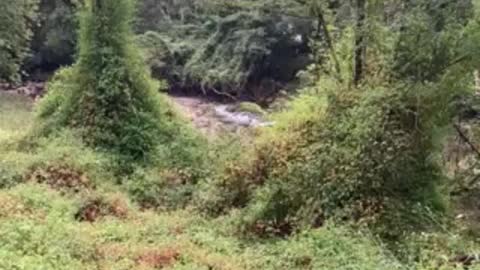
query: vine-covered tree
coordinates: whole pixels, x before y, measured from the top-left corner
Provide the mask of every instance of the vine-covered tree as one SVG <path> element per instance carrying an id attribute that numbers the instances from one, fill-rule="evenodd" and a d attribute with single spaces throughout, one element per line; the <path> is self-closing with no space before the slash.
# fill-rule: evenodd
<path id="1" fill-rule="evenodd" d="M 61 71 L 49 85 L 49 93 L 41 105 L 39 114 L 42 133 L 48 134 L 64 127 L 78 129 L 84 141 L 89 145 L 114 154 L 123 161 L 146 161 L 161 143 L 173 143 L 182 136 L 181 124 L 176 119 L 169 105 L 157 92 L 158 86 L 150 77 L 146 67 L 133 44 L 134 37 L 131 26 L 134 4 L 132 0 L 92 0 L 87 2 L 81 16 L 81 24 L 79 36 L 79 58 L 72 68 Z"/>

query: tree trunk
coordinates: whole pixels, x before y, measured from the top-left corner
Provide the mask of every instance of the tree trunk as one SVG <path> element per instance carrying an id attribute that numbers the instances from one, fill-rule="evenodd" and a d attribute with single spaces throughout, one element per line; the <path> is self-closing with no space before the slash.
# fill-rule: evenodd
<path id="1" fill-rule="evenodd" d="M 323 37 L 325 40 L 327 46 L 331 55 L 332 59 L 334 63 L 336 75 L 339 82 L 342 82 L 342 74 L 340 64 L 338 60 L 333 42 L 324 17 L 323 11 L 320 7 L 316 12 L 317 12 L 317 32 L 318 30 L 317 38 L 320 38 L 321 34 L 321 30 L 323 33 Z"/>
<path id="2" fill-rule="evenodd" d="M 315 38 L 319 40 L 323 38 L 330 54 L 334 65 L 335 70 L 335 74 L 339 82 L 343 81 L 342 77 L 342 73 L 338 59 L 330 32 L 328 29 L 327 22 L 326 23 L 322 7 L 318 4 L 313 7 L 314 12 L 313 13 L 317 18 L 317 32 Z M 319 61 L 318 57 L 318 52 L 319 51 L 315 50 L 315 61 Z M 318 62 L 317 65 L 320 66 L 320 63 Z M 320 73 L 320 70 L 317 72 Z"/>
<path id="3" fill-rule="evenodd" d="M 366 46 L 365 39 L 365 31 L 366 9 L 366 0 L 356 0 L 356 8 L 357 12 L 356 25 L 355 35 L 356 35 L 355 39 L 354 58 L 354 67 L 353 82 L 355 86 L 358 86 L 362 79 L 364 75 L 365 57 Z"/>

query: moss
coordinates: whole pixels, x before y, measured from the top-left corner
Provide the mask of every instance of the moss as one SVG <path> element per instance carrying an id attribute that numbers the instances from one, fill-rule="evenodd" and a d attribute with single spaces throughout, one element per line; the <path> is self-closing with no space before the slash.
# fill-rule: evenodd
<path id="1" fill-rule="evenodd" d="M 242 102 L 238 104 L 233 108 L 233 111 L 238 112 L 245 112 L 255 114 L 262 116 L 266 114 L 266 112 L 262 107 L 255 103 L 249 102 Z"/>

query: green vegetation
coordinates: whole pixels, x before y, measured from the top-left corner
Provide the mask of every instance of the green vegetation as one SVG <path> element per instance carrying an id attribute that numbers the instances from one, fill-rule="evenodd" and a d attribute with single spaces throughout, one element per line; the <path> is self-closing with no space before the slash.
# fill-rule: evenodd
<path id="1" fill-rule="evenodd" d="M 3 12 L 0 16 L 0 41 L 0 81 L 17 82 L 21 76 L 21 67 L 24 60 L 28 55 L 29 51 L 29 42 L 32 36 L 32 22 L 35 20 L 38 2 L 37 0 L 21 0 L 19 1 L 0 1 L 0 8 Z"/>
<path id="2" fill-rule="evenodd" d="M 0 75 L 2 82 L 14 82 L 26 77 L 24 71 L 55 72 L 46 85 L 46 94 L 34 100 L 13 91 L 0 94 L 0 269 L 184 269 L 279 269 L 438 270 L 480 269 L 478 186 L 479 101 L 480 2 L 465 0 L 456 2 L 439 0 L 404 3 L 384 1 L 211 0 L 151 1 L 116 0 L 46 1 L 1 3 L 7 11 L 0 21 L 15 19 L 18 25 L 10 29 L 0 26 L 0 48 L 15 48 L 15 58 L 4 57 L 12 51 L 0 49 Z M 189 117 L 200 129 L 208 125 L 225 125 L 207 139 L 187 121 Z M 163 90 L 209 96 L 202 98 L 170 96 Z M 240 124 L 219 115 L 226 108 Z M 133 20 L 136 4 L 140 16 Z M 30 47 L 35 57 L 26 57 Z M 74 60 L 72 66 L 59 67 Z M 72 32 L 79 23 L 78 35 Z M 79 51 L 73 56 L 74 43 Z"/>
<path id="3" fill-rule="evenodd" d="M 281 129 L 260 139 L 254 154 L 244 167 L 234 168 L 231 176 L 225 180 L 227 184 L 234 183 L 233 188 L 242 187 L 251 187 L 247 194 L 237 191 L 233 202 L 244 201 L 247 205 L 245 220 L 247 226 L 269 225 L 274 230 L 284 228 L 287 234 L 296 227 L 303 225 L 321 226 L 327 220 L 333 217 L 340 219 L 353 219 L 363 223 L 380 223 L 380 226 L 387 226 L 385 232 L 389 234 L 403 233 L 399 220 L 394 220 L 397 231 L 393 231 L 384 220 L 390 214 L 402 220 L 407 226 L 415 226 L 414 221 L 418 219 L 409 211 L 402 213 L 401 209 L 412 209 L 419 203 L 425 207 L 435 208 L 439 207 L 435 193 L 437 185 L 440 181 L 437 169 L 434 165 L 427 162 L 431 147 L 424 131 L 416 133 L 409 130 L 413 117 L 410 110 L 402 110 L 404 102 L 408 102 L 408 93 L 393 92 L 385 88 L 379 88 L 340 92 L 338 86 L 335 94 L 328 90 L 331 97 L 305 97 L 308 101 L 300 99 L 295 102 L 304 103 L 296 106 L 301 106 L 308 102 L 317 107 L 308 112 L 304 122 L 299 120 L 298 111 L 287 112 L 297 121 L 286 130 Z"/>
<path id="4" fill-rule="evenodd" d="M 194 134 L 178 118 L 168 102 L 156 92 L 156 84 L 149 76 L 133 44 L 133 35 L 130 29 L 130 19 L 133 7 L 128 1 L 111 1 L 93 2 L 87 5 L 81 17 L 80 46 L 79 59 L 73 67 L 62 72 L 52 81 L 49 94 L 40 106 L 39 111 L 40 132 L 46 136 L 63 128 L 67 127 L 76 129 L 86 144 L 112 153 L 118 157 L 123 167 L 134 161 L 144 163 L 153 160 L 156 153 L 161 152 L 168 158 L 169 152 L 181 152 L 181 149 L 175 149 L 176 144 L 194 145 Z M 184 158 L 189 159 L 186 152 Z"/>
<path id="5" fill-rule="evenodd" d="M 109 202 L 105 204 L 92 204 L 106 209 L 110 208 L 115 211 L 98 211 L 95 222 L 82 221 L 80 217 L 94 217 L 93 210 L 85 206 L 99 201 L 86 199 L 78 195 L 71 195 L 67 198 L 45 186 L 31 185 L 20 185 L 15 188 L 3 191 L 0 195 L 1 206 L 0 211 L 1 220 L 0 225 L 2 248 L 0 255 L 0 267 L 7 269 L 22 267 L 26 269 L 36 269 L 40 265 L 52 270 L 63 269 L 207 269 L 304 269 L 309 266 L 315 269 L 329 269 L 343 267 L 354 269 L 399 269 L 396 263 L 368 238 L 343 228 L 327 228 L 303 234 L 289 240 L 280 240 L 276 243 L 249 243 L 230 236 L 220 229 L 226 222 L 222 220 L 206 221 L 185 211 L 171 213 L 159 214 L 149 211 L 138 213 L 135 207 L 130 206 L 126 197 L 113 193 Z M 79 215 L 79 211 L 88 211 Z"/>
<path id="6" fill-rule="evenodd" d="M 38 16 L 33 31 L 31 46 L 32 54 L 26 61 L 25 66 L 27 72 L 29 72 L 32 79 L 39 80 L 46 79 L 44 76 L 61 66 L 67 65 L 72 63 L 75 52 L 78 24 L 76 17 L 76 13 L 80 6 L 82 1 L 72 0 L 74 1 L 52 0 L 39 0 Z"/>

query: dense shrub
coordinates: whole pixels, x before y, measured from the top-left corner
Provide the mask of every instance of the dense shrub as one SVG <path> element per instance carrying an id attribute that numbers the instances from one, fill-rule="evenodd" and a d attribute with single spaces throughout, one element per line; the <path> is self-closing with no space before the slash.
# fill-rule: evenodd
<path id="1" fill-rule="evenodd" d="M 132 209 L 128 199 L 122 194 L 118 193 L 119 194 L 96 194 L 90 195 L 83 200 L 80 207 L 75 215 L 75 219 L 82 222 L 93 222 L 98 221 L 103 218 L 110 217 L 121 219 L 125 219 L 129 217 L 131 209 Z"/>
<path id="2" fill-rule="evenodd" d="M 402 260 L 404 264 L 411 265 L 415 265 L 416 269 L 459 269 L 471 267 L 471 269 L 478 269 L 478 264 L 471 258 L 475 257 L 469 254 L 476 254 L 478 247 L 469 239 L 464 238 L 457 234 L 451 231 L 447 232 L 435 233 L 430 232 L 424 233 L 417 233 L 409 235 L 404 239 L 403 244 L 399 250 L 399 256 Z"/>
<path id="3" fill-rule="evenodd" d="M 314 86 L 308 88 L 305 94 L 295 98 L 290 109 L 278 115 L 275 127 L 265 132 L 256 143 L 254 151 L 245 153 L 245 159 L 231 165 L 214 183 L 215 188 L 208 189 L 202 198 L 213 198 L 207 209 L 216 213 L 225 211 L 225 207 L 241 208 L 243 230 L 265 234 L 285 235 L 305 226 L 322 226 L 326 220 L 333 219 L 372 225 L 384 238 L 396 239 L 407 231 L 430 227 L 432 222 L 424 219 L 424 212 L 444 210 L 444 194 L 439 191 L 445 179 L 436 161 L 438 151 L 436 144 L 443 133 L 437 131 L 452 120 L 452 102 L 456 96 L 469 93 L 472 89 L 470 72 L 473 68 L 466 65 L 456 65 L 455 59 L 465 59 L 451 44 L 460 44 L 463 40 L 464 31 L 457 22 L 449 23 L 436 30 L 425 30 L 417 25 L 410 25 L 401 31 L 399 41 L 395 34 L 389 33 L 394 27 L 376 22 L 374 17 L 367 27 L 381 27 L 368 35 L 368 42 L 366 75 L 362 85 L 353 88 L 350 83 L 352 76 L 352 51 L 357 29 L 349 27 L 342 28 L 330 52 L 334 57 L 326 58 L 319 70 L 307 71 Z M 399 67 L 418 68 L 417 61 L 401 58 L 402 54 L 415 58 L 425 54 L 410 52 L 417 49 L 445 55 L 446 59 L 435 60 L 436 56 L 427 56 L 432 62 L 419 61 L 439 69 L 423 67 L 421 71 L 432 72 L 433 75 L 410 73 L 421 77 L 411 78 L 415 83 L 396 81 L 397 75 L 409 77 L 405 74 L 395 74 L 398 63 L 407 63 Z M 409 31 L 415 32 L 411 35 L 434 47 L 427 48 L 411 41 L 403 43 L 402 39 L 409 35 Z M 339 61 L 340 70 L 336 70 L 334 61 Z M 446 51 L 435 46 L 445 46 L 450 49 Z M 335 72 L 340 79 L 331 79 Z M 330 79 L 323 79 L 323 74 L 327 74 Z"/>
<path id="4" fill-rule="evenodd" d="M 320 226 L 331 217 L 352 220 L 362 223 L 375 224 L 388 236 L 394 236 L 404 230 L 415 228 L 413 207 L 418 204 L 438 210 L 442 208 L 442 203 L 435 190 L 442 181 L 440 172 L 431 158 L 431 136 L 421 130 L 430 128 L 428 120 L 417 116 L 424 109 L 413 106 L 416 94 L 402 87 L 393 89 L 384 87 L 366 88 L 359 90 L 329 90 L 333 85 L 323 80 L 323 94 L 317 95 L 308 94 L 295 100 L 291 110 L 280 115 L 277 126 L 263 135 L 257 143 L 255 153 L 249 153 L 246 162 L 234 164 L 226 170 L 226 177 L 218 181 L 217 186 L 223 196 L 222 204 L 237 207 L 245 207 L 243 219 L 245 229 L 254 231 L 259 227 L 269 227 L 278 233 L 291 233 L 292 229 L 305 226 Z M 382 228 L 383 223 L 395 222 L 396 230 Z M 403 219 L 409 222 L 398 222 Z"/>
<path id="5" fill-rule="evenodd" d="M 127 190 L 135 201 L 145 208 L 172 209 L 177 209 L 185 207 L 189 202 L 196 187 L 191 175 L 180 170 L 174 170 L 153 170 L 145 172 L 145 171 L 138 170 L 125 181 L 125 185 Z"/>

